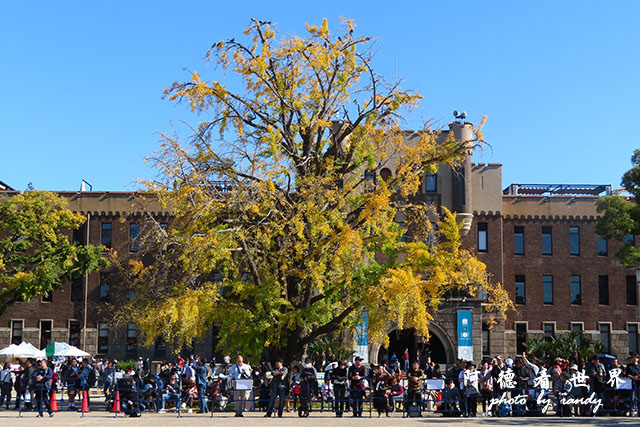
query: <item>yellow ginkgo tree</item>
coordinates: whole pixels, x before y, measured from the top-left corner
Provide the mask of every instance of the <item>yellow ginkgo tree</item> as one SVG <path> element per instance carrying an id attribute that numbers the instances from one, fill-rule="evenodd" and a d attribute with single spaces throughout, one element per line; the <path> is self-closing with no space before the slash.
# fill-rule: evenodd
<path id="1" fill-rule="evenodd" d="M 447 215 L 440 229 L 442 242 L 432 247 L 414 238 L 410 244 L 402 241 L 403 230 L 394 221 L 396 214 L 428 210 L 415 196 L 423 176 L 444 163 L 456 167 L 482 138 L 477 128 L 474 140 L 461 141 L 426 127 L 409 144 L 401 128 L 403 114 L 415 107 L 421 96 L 386 81 L 372 69 L 371 39 L 356 35 L 354 22 L 343 19 L 341 33 L 332 35 L 325 20 L 320 27 L 308 25 L 306 36 L 279 37 L 271 23 L 252 20 L 242 41 L 231 39 L 214 44 L 206 57 L 217 65 L 221 80 L 208 80 L 194 71 L 189 81 L 175 83 L 164 92 L 170 100 L 186 103 L 201 120 L 186 141 L 164 134 L 161 149 L 151 160 L 159 169 L 159 180 L 148 183 L 148 190 L 173 212 L 168 230 L 150 221 L 140 244 L 143 261 L 128 265 L 134 295 L 120 312 L 137 323 L 149 343 L 160 337 L 178 346 L 192 342 L 215 324 L 221 351 L 237 350 L 256 358 L 267 348 L 272 357 L 280 356 L 289 361 L 301 358 L 307 345 L 319 338 L 353 328 L 362 312 L 367 309 L 372 340 L 383 341 L 391 323 L 426 334 L 431 317 L 446 290 L 461 286 L 475 294 L 482 288 L 488 295 L 488 309 L 502 316 L 511 303 L 499 284 L 490 284 L 484 265 L 460 247 L 459 229 L 454 215 Z M 397 159 L 397 172 L 386 181 L 370 179 L 392 159 Z"/>

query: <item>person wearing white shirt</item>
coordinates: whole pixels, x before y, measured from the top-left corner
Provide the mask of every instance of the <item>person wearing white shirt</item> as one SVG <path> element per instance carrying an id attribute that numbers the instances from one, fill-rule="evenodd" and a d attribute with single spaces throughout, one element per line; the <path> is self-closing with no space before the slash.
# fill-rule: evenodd
<path id="1" fill-rule="evenodd" d="M 236 362 L 230 369 L 229 377 L 234 383 L 234 404 L 236 413 L 235 417 L 241 417 L 243 416 L 242 412 L 250 410 L 251 406 L 250 396 L 251 398 L 251 386 L 248 390 L 238 389 L 238 380 L 250 380 L 252 370 L 250 365 L 243 363 L 243 357 L 238 354 Z"/>

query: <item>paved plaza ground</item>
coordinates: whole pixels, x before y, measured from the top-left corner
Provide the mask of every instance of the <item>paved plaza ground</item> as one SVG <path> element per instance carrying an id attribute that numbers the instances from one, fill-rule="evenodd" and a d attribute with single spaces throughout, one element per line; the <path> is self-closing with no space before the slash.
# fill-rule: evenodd
<path id="1" fill-rule="evenodd" d="M 640 418 L 632 417 L 563 418 L 550 417 L 540 418 L 480 418 L 470 419 L 458 418 L 454 419 L 428 415 L 423 418 L 402 418 L 399 414 L 389 418 L 366 417 L 360 418 L 345 417 L 338 419 L 328 414 L 315 413 L 303 420 L 292 414 L 287 414 L 282 418 L 263 419 L 263 413 L 248 413 L 242 418 L 234 418 L 233 413 L 216 414 L 213 419 L 203 414 L 183 414 L 179 420 L 175 414 L 165 414 L 145 413 L 139 418 L 122 417 L 114 418 L 113 414 L 101 411 L 94 411 L 81 418 L 79 413 L 60 412 L 50 419 L 46 413 L 44 418 L 36 418 L 36 412 L 23 413 L 22 419 L 17 417 L 17 411 L 2 411 L 0 413 L 0 426 L 113 426 L 117 425 L 140 426 L 227 426 L 304 426 L 315 427 L 364 426 L 425 426 L 429 425 L 447 427 L 454 425 L 515 426 L 523 425 L 540 426 L 578 426 L 582 425 L 595 426 L 603 425 L 612 426 L 636 426 L 640 424 Z"/>

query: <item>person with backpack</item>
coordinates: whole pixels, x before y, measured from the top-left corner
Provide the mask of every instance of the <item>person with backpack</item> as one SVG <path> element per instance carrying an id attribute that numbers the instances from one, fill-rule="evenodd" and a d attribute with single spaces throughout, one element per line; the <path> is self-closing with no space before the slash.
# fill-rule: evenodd
<path id="1" fill-rule="evenodd" d="M 80 388 L 83 392 L 80 398 L 87 400 L 87 409 L 90 403 L 89 394 L 88 390 L 96 384 L 97 376 L 95 369 L 89 364 L 89 360 L 85 358 L 82 362 L 82 370 L 79 375 L 80 384 Z M 83 410 L 80 408 L 79 412 Z"/>
<path id="2" fill-rule="evenodd" d="M 9 362 L 5 362 L 3 369 L 0 372 L 0 407 L 4 404 L 6 404 L 6 409 L 9 409 L 11 398 L 11 394 L 14 380 L 14 376 L 11 370 Z"/>

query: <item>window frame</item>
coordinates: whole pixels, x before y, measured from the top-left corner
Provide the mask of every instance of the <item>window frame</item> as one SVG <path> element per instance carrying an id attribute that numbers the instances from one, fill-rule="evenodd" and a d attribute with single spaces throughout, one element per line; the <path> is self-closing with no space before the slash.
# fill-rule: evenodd
<path id="1" fill-rule="evenodd" d="M 640 323 L 636 322 L 627 322 L 626 328 L 628 336 L 628 342 L 629 354 L 633 352 L 639 353 L 640 349 L 639 341 L 640 335 Z M 629 331 L 629 330 L 630 325 L 631 326 L 635 327 L 635 349 L 631 349 L 631 331 Z"/>
<path id="2" fill-rule="evenodd" d="M 546 274 L 542 274 L 542 284 L 543 296 L 542 301 L 543 299 L 543 305 L 553 305 L 554 303 L 554 292 L 553 275 Z M 547 303 L 546 296 L 546 284 L 550 284 L 551 288 L 551 301 Z M 549 283 L 545 282 L 545 278 L 547 278 L 548 277 L 551 279 Z"/>
<path id="3" fill-rule="evenodd" d="M 608 256 L 608 240 L 603 237 L 598 235 L 597 238 L 596 252 L 597 256 L 601 256 L 605 257 Z M 603 242 L 604 247 L 604 251 L 600 251 L 600 243 Z"/>
<path id="4" fill-rule="evenodd" d="M 552 226 L 541 226 L 541 255 L 553 256 L 553 230 Z M 549 250 L 547 253 L 545 250 L 545 236 L 548 235 Z"/>
<path id="5" fill-rule="evenodd" d="M 54 320 L 52 319 L 39 319 L 38 324 L 39 332 L 40 348 L 45 348 L 45 347 L 53 342 L 53 330 Z M 50 326 L 49 335 L 50 333 L 49 341 L 51 341 L 47 344 L 43 344 L 42 339 L 43 338 L 42 333 L 43 329 L 42 326 L 42 322 L 50 322 Z"/>
<path id="6" fill-rule="evenodd" d="M 18 345 L 22 342 L 24 341 L 24 336 L 25 320 L 23 319 L 10 319 L 10 331 L 11 337 L 10 335 L 11 340 L 10 342 L 14 344 Z M 20 329 L 20 340 L 17 344 L 13 341 L 15 341 L 14 336 L 14 322 L 18 322 L 21 324 Z"/>
<path id="7" fill-rule="evenodd" d="M 140 229 L 140 223 L 129 223 L 129 253 L 136 253 L 139 251 Z M 135 230 L 135 236 L 134 233 L 134 228 Z"/>
<path id="8" fill-rule="evenodd" d="M 516 338 L 516 352 L 519 353 L 523 353 L 521 352 L 526 350 L 523 348 L 518 348 L 520 344 L 521 345 L 528 340 L 528 321 L 518 321 L 514 322 L 514 327 Z M 518 330 L 518 326 L 524 326 L 524 340 L 522 344 L 518 343 L 519 339 L 518 338 L 519 331 Z"/>
<path id="9" fill-rule="evenodd" d="M 109 323 L 101 320 L 97 322 L 97 354 L 108 354 L 109 350 L 109 336 L 110 332 Z M 101 345 L 101 339 L 106 338 L 106 345 Z M 101 333 L 106 331 L 106 336 L 101 335 Z M 106 324 L 106 327 L 102 328 L 100 327 Z M 100 351 L 104 348 L 107 350 L 104 351 Z"/>
<path id="10" fill-rule="evenodd" d="M 582 305 L 582 298 L 581 300 L 582 292 L 581 275 L 570 275 L 570 301 L 571 305 Z M 574 302 L 573 289 L 574 283 L 573 279 L 575 276 L 578 280 L 577 284 L 579 288 L 579 291 L 577 295 L 579 300 L 577 301 L 579 302 Z"/>
<path id="11" fill-rule="evenodd" d="M 569 255 L 574 256 L 580 256 L 580 226 L 569 226 Z M 574 243 L 574 236 L 576 240 Z"/>
<path id="12" fill-rule="evenodd" d="M 626 284 L 626 305 L 631 306 L 638 306 L 638 284 L 637 279 L 635 275 L 627 275 L 625 276 Z M 630 300 L 630 296 L 629 287 L 630 283 L 634 284 L 632 285 L 633 290 L 633 295 L 635 296 L 634 301 L 631 305 L 629 302 Z"/>
<path id="13" fill-rule="evenodd" d="M 598 275 L 598 295 L 599 305 L 606 306 L 610 305 L 610 298 L 609 275 Z M 606 278 L 606 288 L 603 288 L 604 280 L 602 280 Z M 603 296 L 606 297 L 607 298 L 603 298 Z M 602 291 L 606 291 L 606 293 Z"/>
<path id="14" fill-rule="evenodd" d="M 437 187 L 438 189 L 437 180 L 437 173 L 426 173 L 425 176 L 425 193 L 437 193 Z M 430 181 L 433 183 L 432 189 L 431 190 L 429 185 Z"/>
<path id="15" fill-rule="evenodd" d="M 550 338 L 554 338 L 556 334 L 556 322 L 554 321 L 543 321 L 542 324 L 543 335 L 545 338 L 550 337 Z M 551 331 L 551 335 L 549 336 L 548 337 L 547 333 L 546 327 L 550 326 L 552 330 Z"/>
<path id="16" fill-rule="evenodd" d="M 612 322 L 598 322 L 598 329 L 600 341 L 603 347 L 603 352 L 609 354 L 611 353 L 611 342 L 612 326 Z M 602 327 L 605 326 L 609 329 L 607 333 L 608 337 L 606 347 L 603 342 L 602 335 Z"/>
<path id="17" fill-rule="evenodd" d="M 526 305 L 526 275 L 522 274 L 516 274 L 514 280 L 514 287 L 515 291 L 514 296 L 514 301 L 516 305 Z M 522 299 L 523 302 L 518 302 L 518 284 L 521 283 L 523 292 Z M 519 281 L 519 278 L 523 279 Z"/>
<path id="18" fill-rule="evenodd" d="M 514 255 L 521 255 L 521 256 L 525 255 L 525 227 L 523 226 L 514 226 Z M 521 249 L 522 250 L 518 251 L 518 243 L 517 236 L 521 236 Z M 521 229 L 521 232 L 517 231 L 517 229 Z"/>
<path id="19" fill-rule="evenodd" d="M 113 233 L 113 229 L 112 222 L 102 222 L 101 225 L 101 230 L 100 239 L 101 245 L 108 249 L 112 248 Z M 109 242 L 105 243 L 105 226 L 108 225 L 108 241 Z"/>
<path id="20" fill-rule="evenodd" d="M 488 253 L 488 222 L 477 222 L 477 251 L 483 253 Z M 483 233 L 484 239 L 484 248 L 481 247 L 481 233 Z"/>

